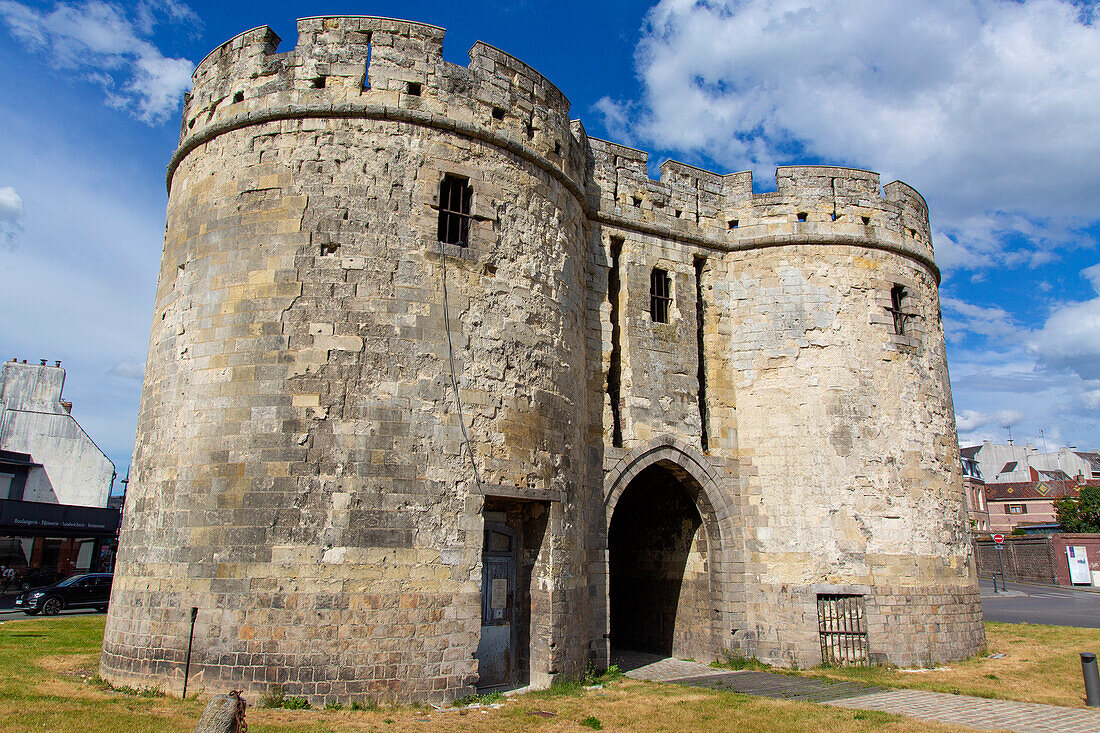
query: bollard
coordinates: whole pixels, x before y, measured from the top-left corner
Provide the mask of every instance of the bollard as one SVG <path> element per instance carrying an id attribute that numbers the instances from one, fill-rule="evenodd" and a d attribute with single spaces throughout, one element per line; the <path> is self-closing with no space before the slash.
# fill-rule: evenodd
<path id="1" fill-rule="evenodd" d="M 1086 705 L 1090 707 L 1100 707 L 1100 672 L 1098 668 L 1096 653 L 1080 653 L 1084 681 L 1086 693 Z"/>

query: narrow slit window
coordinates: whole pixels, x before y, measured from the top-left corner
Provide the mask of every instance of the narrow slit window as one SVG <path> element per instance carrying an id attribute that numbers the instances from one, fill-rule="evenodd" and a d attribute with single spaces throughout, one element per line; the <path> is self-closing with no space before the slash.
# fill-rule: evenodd
<path id="1" fill-rule="evenodd" d="M 894 332 L 898 335 L 904 335 L 906 314 L 904 312 L 905 301 L 907 297 L 907 293 L 905 287 L 899 284 L 895 284 L 891 290 L 891 306 L 890 311 L 893 317 Z"/>
<path id="2" fill-rule="evenodd" d="M 467 179 L 447 173 L 440 184 L 439 203 L 438 234 L 439 241 L 464 247 L 468 245 L 472 190 Z"/>
<path id="3" fill-rule="evenodd" d="M 407 93 L 412 96 L 421 96 L 422 90 L 422 85 L 417 82 L 409 82 L 407 85 Z"/>
<path id="4" fill-rule="evenodd" d="M 371 38 L 368 34 L 368 39 L 366 49 L 366 58 L 362 83 L 362 90 L 371 90 L 370 75 L 370 68 L 372 52 L 372 47 Z"/>
<path id="5" fill-rule="evenodd" d="M 799 212 L 797 215 L 798 222 L 806 222 L 808 218 L 808 214 L 805 212 Z"/>
<path id="6" fill-rule="evenodd" d="M 607 388 L 612 414 L 612 446 L 621 447 L 623 443 L 621 405 L 621 329 L 619 317 L 620 291 L 621 287 L 620 272 L 620 260 L 624 239 L 613 236 L 610 241 L 611 264 L 608 275 L 608 296 L 610 308 L 611 340 L 610 360 L 607 383 Z"/>
<path id="7" fill-rule="evenodd" d="M 709 451 L 708 421 L 707 417 L 706 370 L 704 341 L 705 329 L 705 310 L 703 281 L 706 259 L 702 257 L 694 258 L 695 274 L 696 300 L 697 352 L 698 406 L 701 430 L 700 439 L 701 448 L 705 451 Z"/>
<path id="8" fill-rule="evenodd" d="M 326 76 L 318 76 L 313 79 L 311 83 L 312 87 L 317 89 L 326 88 Z"/>
<path id="9" fill-rule="evenodd" d="M 653 322 L 664 323 L 669 323 L 669 306 L 671 301 L 670 292 L 670 279 L 667 271 L 659 268 L 654 268 L 651 274 L 651 316 Z"/>

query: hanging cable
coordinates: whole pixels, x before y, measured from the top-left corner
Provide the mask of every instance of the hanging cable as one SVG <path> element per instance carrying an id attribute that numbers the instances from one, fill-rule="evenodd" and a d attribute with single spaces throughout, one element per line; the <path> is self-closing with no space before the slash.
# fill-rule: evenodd
<path id="1" fill-rule="evenodd" d="M 441 274 L 443 298 L 443 307 L 447 340 L 451 382 L 454 391 L 460 427 L 469 457 L 474 479 L 480 493 L 484 494 L 474 457 L 471 443 L 467 433 L 457 381 L 453 346 L 450 327 L 447 284 L 446 279 L 446 256 L 443 242 L 439 241 L 441 260 Z"/>

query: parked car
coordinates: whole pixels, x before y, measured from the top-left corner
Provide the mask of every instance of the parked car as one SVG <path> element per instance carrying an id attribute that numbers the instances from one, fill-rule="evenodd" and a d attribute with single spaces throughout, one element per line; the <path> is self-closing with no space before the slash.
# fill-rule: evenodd
<path id="1" fill-rule="evenodd" d="M 65 608 L 95 608 L 103 612 L 107 609 L 110 595 L 113 574 L 103 573 L 94 573 L 72 576 L 53 585 L 23 592 L 15 599 L 15 610 L 21 610 L 27 615 L 55 615 Z"/>

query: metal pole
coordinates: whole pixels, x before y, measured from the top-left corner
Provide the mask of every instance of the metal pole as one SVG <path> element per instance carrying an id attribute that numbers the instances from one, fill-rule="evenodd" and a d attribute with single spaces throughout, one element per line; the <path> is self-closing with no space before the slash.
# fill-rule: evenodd
<path id="1" fill-rule="evenodd" d="M 1003 559 L 1003 552 L 1004 544 L 997 544 L 1000 569 L 1002 590 L 1007 590 L 1005 585 L 1005 581 Z"/>
<path id="2" fill-rule="evenodd" d="M 190 631 L 185 663 L 185 675 L 183 683 L 183 689 L 181 699 L 185 699 L 186 695 L 192 649 L 192 645 L 195 625 L 198 611 L 198 607 L 192 607 L 190 618 Z"/>
<path id="3" fill-rule="evenodd" d="M 1080 653 L 1084 681 L 1086 693 L 1086 705 L 1090 707 L 1100 707 L 1100 672 L 1098 672 L 1098 667 L 1096 654 L 1092 653 Z"/>

